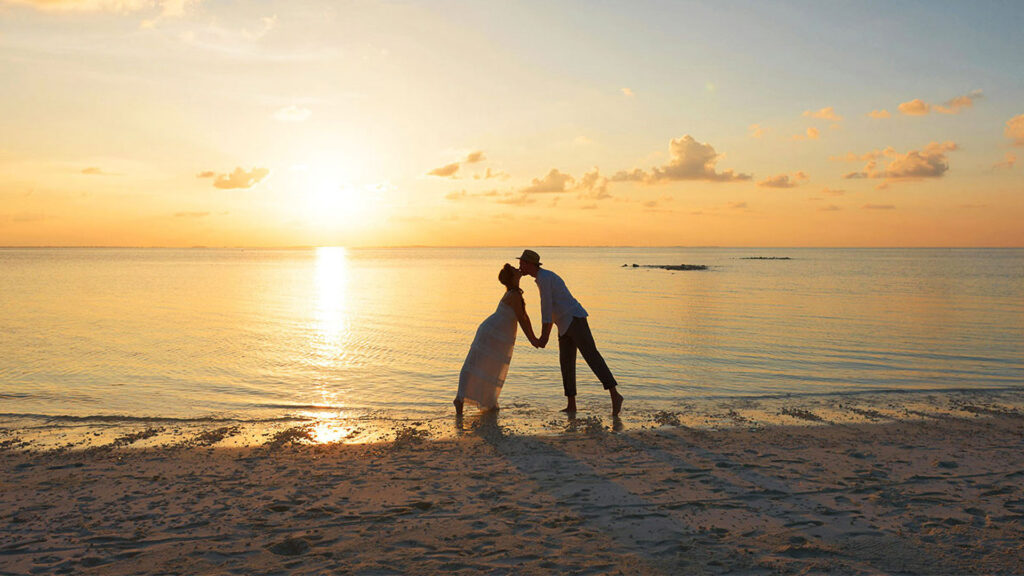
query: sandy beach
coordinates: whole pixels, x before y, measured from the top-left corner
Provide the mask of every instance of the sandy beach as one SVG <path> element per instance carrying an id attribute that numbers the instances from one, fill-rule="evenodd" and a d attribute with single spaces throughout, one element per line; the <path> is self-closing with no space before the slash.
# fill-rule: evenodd
<path id="1" fill-rule="evenodd" d="M 296 428 L 280 430 L 259 444 L 229 446 L 230 429 L 213 429 L 146 446 L 153 435 L 138 431 L 85 449 L 39 449 L 19 440 L 9 428 L 0 437 L 0 574 L 563 574 L 1024 574 L 1024 417 L 1018 408 L 960 403 L 958 410 L 892 417 L 893 411 L 847 407 L 862 418 L 858 423 L 823 419 L 812 409 L 788 408 L 789 423 L 760 424 L 733 411 L 742 425 L 700 428 L 688 425 L 677 415 L 660 412 L 652 426 L 619 431 L 596 415 L 581 415 L 556 434 L 523 434 L 503 424 L 507 410 L 495 415 L 467 415 L 453 437 L 438 437 L 426 427 L 402 426 L 386 442 L 311 444 L 309 435 Z"/>

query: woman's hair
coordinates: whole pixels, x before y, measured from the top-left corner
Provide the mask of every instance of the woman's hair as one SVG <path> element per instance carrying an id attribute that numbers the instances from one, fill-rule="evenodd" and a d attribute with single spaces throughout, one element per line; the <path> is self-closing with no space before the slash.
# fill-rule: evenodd
<path id="1" fill-rule="evenodd" d="M 498 275 L 498 279 L 500 283 L 510 290 L 514 288 L 513 281 L 515 269 L 514 267 L 507 263 L 506 263 Z M 517 288 L 521 294 L 522 290 Z"/>

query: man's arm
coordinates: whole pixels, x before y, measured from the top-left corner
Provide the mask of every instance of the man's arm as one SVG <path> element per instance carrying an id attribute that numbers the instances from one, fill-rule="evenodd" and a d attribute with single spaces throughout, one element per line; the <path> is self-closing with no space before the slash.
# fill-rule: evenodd
<path id="1" fill-rule="evenodd" d="M 541 303 L 542 334 L 538 339 L 537 347 L 544 348 L 548 342 L 553 322 L 552 313 L 552 289 L 550 280 L 546 275 L 538 274 L 537 281 Z"/>

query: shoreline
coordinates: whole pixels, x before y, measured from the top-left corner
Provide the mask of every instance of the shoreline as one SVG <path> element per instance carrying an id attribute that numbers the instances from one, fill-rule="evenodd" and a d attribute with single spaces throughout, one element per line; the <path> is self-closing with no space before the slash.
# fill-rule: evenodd
<path id="1" fill-rule="evenodd" d="M 229 447 L 251 447 L 284 441 L 301 444 L 360 444 L 391 441 L 399 434 L 414 433 L 428 439 L 443 440 L 461 437 L 481 418 L 493 418 L 498 426 L 513 434 L 543 436 L 570 433 L 587 426 L 623 433 L 668 427 L 684 427 L 697 430 L 750 429 L 791 425 L 838 425 L 1024 414 L 1024 388 L 987 389 L 854 391 L 843 393 L 821 393 L 695 398 L 653 407 L 642 402 L 634 402 L 627 396 L 623 415 L 612 418 L 606 397 L 590 393 L 579 398 L 580 411 L 572 418 L 557 411 L 554 404 L 530 404 L 512 399 L 495 414 L 487 415 L 469 407 L 463 417 L 457 417 L 447 402 L 417 414 L 389 416 L 385 410 L 356 415 L 349 411 L 329 409 L 309 410 L 254 419 L 210 416 L 191 418 L 102 415 L 63 416 L 0 414 L 0 449 L 34 452 L 105 450 L 128 447 L 143 448 L 208 446 Z"/>
<path id="2" fill-rule="evenodd" d="M 663 424 L 617 431 L 594 413 L 583 413 L 557 434 L 520 433 L 511 423 L 513 409 L 463 419 L 462 433 L 436 438 L 427 426 L 399 426 L 385 442 L 312 444 L 292 427 L 269 435 L 269 441 L 238 447 L 211 430 L 167 444 L 158 435 L 83 449 L 26 449 L 9 444 L 0 451 L 0 573 L 105 574 L 170 573 L 259 574 L 452 574 L 644 573 L 745 574 L 1024 574 L 1024 412 L 1003 404 L 956 403 L 946 398 L 926 417 L 912 405 L 849 408 L 907 413 L 908 417 L 873 421 L 869 411 L 860 422 L 809 419 L 827 415 L 821 403 L 790 404 L 787 424 L 739 423 L 726 412 L 719 414 L 729 426 L 690 427 L 686 415 L 664 410 Z"/>

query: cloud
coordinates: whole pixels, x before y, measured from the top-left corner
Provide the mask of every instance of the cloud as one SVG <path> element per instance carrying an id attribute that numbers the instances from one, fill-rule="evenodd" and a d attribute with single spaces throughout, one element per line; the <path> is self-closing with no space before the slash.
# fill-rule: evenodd
<path id="1" fill-rule="evenodd" d="M 880 110 L 874 110 L 867 115 L 872 118 L 879 119 L 889 118 L 892 116 L 887 110 L 884 109 Z"/>
<path id="2" fill-rule="evenodd" d="M 932 105 L 920 99 L 916 99 L 902 103 L 897 107 L 902 114 L 917 116 L 926 115 L 932 110 L 938 113 L 945 114 L 958 114 L 964 109 L 972 107 L 974 102 L 984 96 L 981 90 L 975 90 L 965 95 L 956 97 L 948 101 L 942 105 Z"/>
<path id="3" fill-rule="evenodd" d="M 217 175 L 214 181 L 214 186 L 221 189 L 230 189 L 251 188 L 264 179 L 271 172 L 265 168 L 254 168 L 250 171 L 246 171 L 238 166 L 232 173 Z"/>
<path id="4" fill-rule="evenodd" d="M 955 143 L 948 141 L 944 143 L 932 142 L 919 151 L 912 150 L 902 154 L 889 147 L 883 150 L 876 150 L 863 155 L 859 158 L 867 162 L 863 170 L 846 174 L 843 179 L 868 178 L 894 180 L 906 180 L 941 177 L 950 169 L 946 153 L 959 149 Z"/>
<path id="5" fill-rule="evenodd" d="M 842 210 L 842 208 L 838 206 L 831 204 L 829 205 L 823 206 L 818 209 L 820 211 L 838 211 Z"/>
<path id="6" fill-rule="evenodd" d="M 1011 140 L 1015 146 L 1024 146 L 1024 113 L 1013 118 L 1006 122 L 1006 127 L 1004 131 L 1005 137 Z"/>
<path id="7" fill-rule="evenodd" d="M 197 173 L 197 178 L 212 178 L 216 176 L 216 173 L 213 171 L 203 171 L 198 174 Z"/>
<path id="8" fill-rule="evenodd" d="M 623 170 L 614 174 L 609 180 L 613 182 L 642 182 L 648 180 L 648 174 L 643 170 L 638 168 L 630 171 Z"/>
<path id="9" fill-rule="evenodd" d="M 210 212 L 187 212 L 178 212 L 174 214 L 174 217 L 179 218 L 200 218 L 208 216 Z"/>
<path id="10" fill-rule="evenodd" d="M 927 115 L 931 106 L 918 98 L 910 101 L 899 104 L 898 109 L 900 112 L 906 115 Z"/>
<path id="11" fill-rule="evenodd" d="M 808 176 L 803 171 L 798 171 L 791 176 L 788 174 L 783 174 L 767 178 L 767 179 L 757 183 L 758 187 L 773 188 L 793 188 L 798 186 L 800 182 L 808 180 Z"/>
<path id="12" fill-rule="evenodd" d="M 892 210 L 896 208 L 895 205 L 889 204 L 869 204 L 871 203 L 862 205 L 862 209 L 869 210 Z"/>
<path id="13" fill-rule="evenodd" d="M 822 194 L 833 196 L 840 196 L 845 195 L 846 191 L 841 189 L 831 189 L 826 187 L 822 189 Z"/>
<path id="14" fill-rule="evenodd" d="M 586 172 L 577 183 L 576 189 L 582 191 L 581 197 L 597 200 L 607 199 L 613 197 L 607 192 L 608 179 L 600 175 L 598 168 L 594 167 L 591 171 Z"/>
<path id="15" fill-rule="evenodd" d="M 634 92 L 629 88 L 625 88 L 625 87 L 620 89 L 621 93 L 627 97 L 634 97 Z"/>
<path id="16" fill-rule="evenodd" d="M 733 210 L 746 209 L 748 206 L 747 202 L 744 201 L 740 202 L 731 202 L 727 203 L 726 207 Z"/>
<path id="17" fill-rule="evenodd" d="M 813 127 L 809 127 L 804 134 L 798 134 L 791 137 L 791 140 L 797 141 L 810 140 L 815 140 L 819 139 L 820 133 L 818 129 Z"/>
<path id="18" fill-rule="evenodd" d="M 456 162 L 431 170 L 427 175 L 442 177 L 453 177 L 459 169 L 460 163 Z"/>
<path id="19" fill-rule="evenodd" d="M 732 170 L 716 172 L 715 165 L 721 157 L 710 144 L 697 142 L 691 135 L 685 135 L 681 138 L 671 140 L 670 145 L 671 160 L 666 166 L 652 168 L 649 178 L 650 182 L 697 180 L 720 182 L 750 180 L 751 176 L 747 174 L 736 174 Z"/>
<path id="20" fill-rule="evenodd" d="M 491 168 L 487 168 L 485 174 L 478 174 L 474 175 L 474 179 L 500 179 L 505 180 L 509 178 L 509 174 L 503 171 L 494 171 L 493 172 Z"/>
<path id="21" fill-rule="evenodd" d="M 577 146 L 585 146 L 593 144 L 593 140 L 583 135 L 577 137 L 573 140 L 573 144 Z"/>
<path id="22" fill-rule="evenodd" d="M 276 120 L 284 122 L 303 122 L 309 119 L 312 114 L 311 110 L 294 105 L 290 105 L 276 111 L 273 116 Z"/>
<path id="23" fill-rule="evenodd" d="M 519 206 L 525 206 L 523 205 L 534 203 L 535 199 L 522 192 L 519 193 L 507 192 L 497 199 L 496 202 L 500 204 Z"/>
<path id="24" fill-rule="evenodd" d="M 763 137 L 765 130 L 758 124 L 751 124 L 748 128 L 750 137 L 755 138 L 759 138 Z"/>
<path id="25" fill-rule="evenodd" d="M 191 7 L 199 4 L 202 0 L 0 0 L 0 4 L 11 4 L 28 6 L 37 10 L 47 12 L 105 12 L 122 14 L 159 9 L 158 15 L 154 18 L 142 22 L 142 28 L 153 28 L 160 19 L 183 17 Z"/>
<path id="26" fill-rule="evenodd" d="M 993 165 L 993 169 L 1002 169 L 1004 168 L 1009 169 L 1014 167 L 1017 159 L 1015 154 L 1008 152 L 1005 156 L 1003 160 L 998 162 Z"/>
<path id="27" fill-rule="evenodd" d="M 486 159 L 484 153 L 478 150 L 468 153 L 464 160 L 460 162 L 454 162 L 434 169 L 427 173 L 428 175 L 442 177 L 454 178 L 462 163 L 469 164 L 478 163 Z M 486 178 L 498 177 L 498 174 L 493 175 L 488 168 Z M 479 174 L 473 177 L 479 179 Z"/>
<path id="28" fill-rule="evenodd" d="M 981 90 L 976 90 L 965 95 L 956 97 L 950 100 L 943 105 L 938 105 L 934 106 L 934 110 L 939 113 L 946 114 L 958 114 L 961 110 L 972 107 L 975 100 L 982 98 L 983 94 Z"/>
<path id="29" fill-rule="evenodd" d="M 460 200 L 466 198 L 468 194 L 465 189 L 464 190 L 456 191 L 450 192 L 445 195 L 445 199 L 450 200 Z"/>
<path id="30" fill-rule="evenodd" d="M 828 120 L 837 122 L 842 121 L 842 117 L 836 113 L 833 107 L 826 107 L 816 111 L 806 110 L 802 116 L 818 119 Z"/>
<path id="31" fill-rule="evenodd" d="M 519 191 L 524 194 L 553 193 L 558 193 L 565 192 L 567 187 L 575 180 L 572 176 L 560 172 L 556 169 L 552 169 L 547 175 L 542 178 L 534 178 L 529 186 Z"/>
<path id="32" fill-rule="evenodd" d="M 81 170 L 81 174 L 86 175 L 111 175 L 113 174 L 103 171 L 100 167 L 91 166 Z"/>
<path id="33" fill-rule="evenodd" d="M 157 4 L 170 6 L 174 9 L 178 9 L 182 3 L 178 1 L 155 2 L 151 0 L 5 0 L 6 3 L 29 6 L 42 11 L 67 12 L 107 12 L 126 13 L 150 8 Z"/>

